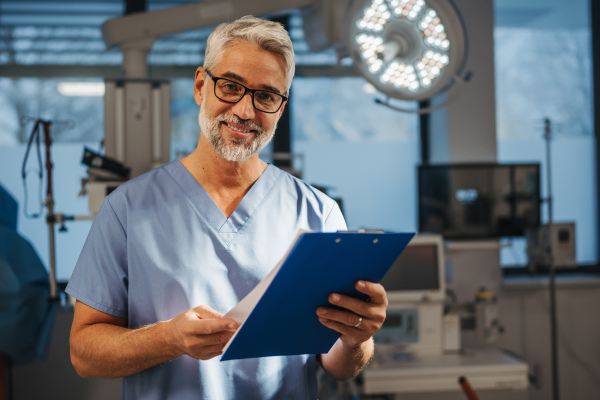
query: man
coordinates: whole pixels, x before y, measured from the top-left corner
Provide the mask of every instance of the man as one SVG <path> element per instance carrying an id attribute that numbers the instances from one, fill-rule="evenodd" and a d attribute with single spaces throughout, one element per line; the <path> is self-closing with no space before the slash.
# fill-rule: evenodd
<path id="1" fill-rule="evenodd" d="M 281 258 L 299 229 L 335 231 L 346 227 L 337 203 L 318 191 L 258 158 L 258 151 L 270 141 L 285 106 L 294 71 L 294 57 L 290 38 L 280 24 L 248 17 L 217 27 L 208 40 L 204 67 L 197 69 L 194 91 L 195 100 L 200 106 L 201 135 L 196 150 L 190 155 L 149 172 L 121 186 L 106 199 L 95 220 L 66 292 L 77 298 L 71 336 L 71 356 L 74 367 L 81 376 L 123 377 L 123 398 L 148 399 L 172 398 L 177 399 L 316 399 L 317 389 L 315 373 L 317 360 L 336 379 L 345 380 L 355 376 L 373 355 L 372 336 L 384 322 L 387 299 L 382 285 L 357 281 L 357 289 L 370 297 L 366 302 L 332 293 L 330 300 L 336 307 L 315 310 L 322 324 L 342 334 L 328 354 L 265 358 L 220 362 L 218 355 L 238 327 L 235 321 L 222 317 L 250 291 Z"/>

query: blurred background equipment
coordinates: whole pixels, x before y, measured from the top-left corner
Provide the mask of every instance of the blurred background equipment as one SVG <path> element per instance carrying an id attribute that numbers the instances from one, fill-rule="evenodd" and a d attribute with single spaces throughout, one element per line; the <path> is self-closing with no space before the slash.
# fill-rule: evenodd
<path id="1" fill-rule="evenodd" d="M 527 232 L 527 250 L 529 267 L 531 271 L 535 271 L 543 267 L 548 267 L 552 262 L 552 266 L 556 268 L 577 268 L 576 255 L 575 222 L 562 222 L 560 223 L 554 223 L 550 226 L 547 224 L 542 225 L 539 229 L 533 229 Z M 551 241 L 551 246 L 548 245 L 548 241 Z"/>
<path id="2" fill-rule="evenodd" d="M 83 182 L 83 186 L 82 193 L 87 191 L 88 199 L 88 208 L 91 214 L 95 215 L 99 210 L 105 198 L 115 189 L 130 177 L 131 169 L 118 161 L 95 152 L 85 146 L 82 163 L 89 166 L 87 172 L 89 177 Z"/>
<path id="3" fill-rule="evenodd" d="M 444 243 L 440 235 L 420 235 L 415 236 L 384 278 L 381 283 L 386 289 L 389 302 L 386 321 L 380 331 L 373 337 L 378 345 L 378 357 L 411 357 L 416 353 L 442 353 L 443 337 L 442 331 L 445 291 Z"/>
<path id="4" fill-rule="evenodd" d="M 468 399 L 469 400 L 479 400 L 479 398 L 471 386 L 466 377 L 462 376 L 458 378 L 458 382 L 463 390 Z"/>
<path id="5" fill-rule="evenodd" d="M 170 87 L 168 81 L 147 78 L 146 52 L 132 60 L 129 55 L 132 51 L 136 56 L 140 50 L 136 47 L 132 49 L 124 45 L 124 69 L 126 76 L 122 78 L 105 80 L 105 93 L 104 100 L 105 108 L 104 121 L 105 131 L 104 142 L 107 156 L 115 159 L 131 168 L 131 177 L 136 177 L 158 166 L 167 163 L 170 159 Z M 143 58 L 143 65 L 139 65 Z"/>
<path id="6" fill-rule="evenodd" d="M 525 236 L 527 229 L 537 229 L 540 224 L 540 168 L 538 164 L 454 163 L 455 164 L 421 165 L 418 170 L 418 197 L 419 231 L 439 233 L 446 239 L 474 239 Z"/>
<path id="7" fill-rule="evenodd" d="M 40 182 L 40 188 L 43 175 L 40 146 L 40 131 L 43 130 L 46 160 L 46 196 L 42 204 L 48 209 L 46 220 L 49 230 L 50 268 L 49 278 L 50 282 L 50 298 L 53 300 L 58 300 L 56 276 L 55 235 L 54 225 L 58 222 L 64 224 L 62 220 L 58 221 L 54 212 L 53 181 L 52 170 L 53 166 L 51 158 L 51 147 L 52 143 L 51 128 L 51 124 L 71 125 L 66 121 L 53 121 L 30 118 L 24 118 L 23 123 L 34 121 L 33 128 L 28 141 L 28 144 L 22 166 L 22 177 L 24 185 L 24 190 L 27 191 L 25 182 L 26 176 L 26 169 L 29 152 L 33 143 L 36 143 L 37 156 Z M 41 213 L 32 215 L 32 217 L 39 217 Z"/>
<path id="8" fill-rule="evenodd" d="M 55 214 L 54 209 L 53 166 L 51 155 L 52 138 L 51 131 L 51 125 L 64 125 L 72 127 L 72 123 L 68 121 L 54 121 L 31 118 L 24 118 L 22 123 L 34 122 L 33 128 L 29 138 L 27 148 L 22 165 L 22 174 L 23 186 L 25 193 L 25 199 L 27 199 L 26 170 L 29 154 L 32 144 L 36 143 L 37 156 L 40 184 L 40 191 L 42 186 L 43 172 L 40 145 L 40 131 L 43 130 L 45 149 L 46 185 L 46 197 L 41 204 L 47 208 L 46 221 L 48 225 L 49 235 L 50 269 L 48 277 L 50 285 L 50 294 L 49 299 L 52 301 L 59 301 L 58 287 L 56 278 L 55 229 L 55 224 L 59 225 L 59 231 L 63 232 L 67 231 L 65 221 L 84 220 L 94 219 L 92 216 L 77 216 L 61 214 Z M 41 207 L 40 212 L 30 215 L 26 213 L 28 217 L 36 218 L 41 216 Z"/>
<path id="9" fill-rule="evenodd" d="M 482 288 L 476 293 L 475 300 L 475 312 L 477 337 L 481 344 L 489 344 L 497 341 L 501 328 L 498 318 L 499 316 L 496 293 L 485 289 L 486 288 Z"/>
<path id="10" fill-rule="evenodd" d="M 386 321 L 380 330 L 373 336 L 376 344 L 374 361 L 361 374 L 363 399 L 377 399 L 387 395 L 409 400 L 463 398 L 462 387 L 456 384 L 458 377 L 467 375 L 483 398 L 522 400 L 528 399 L 528 364 L 521 359 L 488 345 L 496 340 L 500 329 L 494 291 L 482 291 L 477 294 L 477 300 L 468 304 L 447 306 L 445 244 L 442 236 L 435 234 L 419 234 L 413 239 L 381 282 L 387 291 L 389 302 Z M 479 347 L 475 348 L 460 348 L 461 319 L 473 319 L 481 331 Z M 455 296 L 448 291 L 449 298 Z"/>
<path id="11" fill-rule="evenodd" d="M 45 359 L 50 339 L 57 307 L 57 303 L 50 300 L 50 289 L 48 273 L 30 243 L 17 232 L 18 205 L 12 196 L 0 184 L 0 296 L 1 300 L 0 313 L 0 359 L 5 358 L 0 365 L 0 370 L 6 366 L 9 370 L 12 365 L 21 365 Z"/>
<path id="12" fill-rule="evenodd" d="M 99 178 L 122 179 L 128 179 L 130 175 L 131 170 L 120 162 L 95 152 L 85 146 L 82 163 L 89 166 L 88 173 L 90 174 L 94 174 Z"/>

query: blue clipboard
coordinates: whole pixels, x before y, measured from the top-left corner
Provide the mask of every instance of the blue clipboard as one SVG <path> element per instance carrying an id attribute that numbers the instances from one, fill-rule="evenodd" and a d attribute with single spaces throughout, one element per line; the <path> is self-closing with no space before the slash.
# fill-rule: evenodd
<path id="1" fill-rule="evenodd" d="M 221 361 L 261 357 L 327 353 L 339 337 L 339 333 L 326 327 L 319 322 L 316 312 L 317 307 L 325 305 L 331 306 L 327 298 L 333 292 L 360 298 L 365 296 L 353 287 L 358 279 L 379 283 L 413 237 L 415 233 L 374 233 L 340 232 L 336 233 L 306 232 L 299 235 L 284 258 L 265 279 L 272 280 L 250 313 L 225 348 Z"/>

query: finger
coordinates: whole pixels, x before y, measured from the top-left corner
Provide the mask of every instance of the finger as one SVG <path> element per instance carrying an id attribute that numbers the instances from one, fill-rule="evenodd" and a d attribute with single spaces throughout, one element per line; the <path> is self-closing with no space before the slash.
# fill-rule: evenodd
<path id="1" fill-rule="evenodd" d="M 206 305 L 202 305 L 193 309 L 193 310 L 197 315 L 199 318 L 204 319 L 216 319 L 221 318 L 224 314 L 221 313 L 217 311 Z"/>
<path id="2" fill-rule="evenodd" d="M 360 322 L 366 322 L 366 317 L 362 317 L 353 312 L 351 312 L 329 308 L 323 307 L 317 308 L 317 313 L 321 318 L 337 322 L 346 326 L 350 327 L 354 327 Z"/>
<path id="3" fill-rule="evenodd" d="M 383 304 L 377 304 L 350 297 L 337 294 L 332 294 L 329 298 L 330 302 L 342 309 L 337 311 L 329 308 L 333 314 L 334 318 L 333 319 L 352 326 L 357 322 L 357 318 L 360 317 L 367 319 L 380 326 L 385 321 L 386 315 L 387 301 Z"/>
<path id="4" fill-rule="evenodd" d="M 362 316 L 368 316 L 369 312 L 368 307 L 369 309 L 370 304 L 365 301 L 351 297 L 334 293 L 330 295 L 328 299 L 330 303 L 341 308 L 348 310 L 355 314 L 358 314 Z"/>
<path id="5" fill-rule="evenodd" d="M 365 301 L 351 297 L 333 293 L 329 298 L 330 303 L 360 316 L 383 322 L 385 315 L 387 304 L 379 304 Z"/>
<path id="6" fill-rule="evenodd" d="M 199 355 L 209 352 L 218 351 L 224 347 L 232 337 L 233 333 L 225 332 L 208 335 L 193 335 L 186 338 L 184 345 L 187 350 L 186 353 L 190 354 L 194 354 L 194 357 L 199 358 Z"/>
<path id="7" fill-rule="evenodd" d="M 228 318 L 220 318 L 218 319 L 201 319 L 194 321 L 192 326 L 191 333 L 197 335 L 211 335 L 220 333 L 224 331 L 232 331 L 228 334 L 231 336 L 238 326 L 236 321 Z"/>
<path id="8" fill-rule="evenodd" d="M 356 281 L 355 287 L 358 291 L 365 294 L 369 296 L 369 302 L 376 304 L 383 304 L 387 305 L 387 298 L 385 288 L 381 284 L 372 282 L 364 281 Z"/>
<path id="9" fill-rule="evenodd" d="M 219 355 L 223 353 L 224 344 L 217 344 L 219 345 L 206 346 L 198 349 L 198 350 L 195 355 L 194 353 L 193 355 L 195 358 L 203 360 L 207 360 Z"/>
<path id="10" fill-rule="evenodd" d="M 354 343 L 358 343 L 363 342 L 367 340 L 371 337 L 371 333 L 365 330 L 354 328 L 338 322 L 323 318 L 319 318 L 319 321 L 325 326 L 338 332 L 344 337 L 350 338 Z"/>

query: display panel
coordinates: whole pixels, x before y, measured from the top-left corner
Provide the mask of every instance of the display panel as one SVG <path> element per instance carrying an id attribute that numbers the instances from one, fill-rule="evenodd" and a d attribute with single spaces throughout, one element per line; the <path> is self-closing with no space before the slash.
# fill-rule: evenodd
<path id="1" fill-rule="evenodd" d="M 418 170 L 418 184 L 419 232 L 439 233 L 446 239 L 468 239 L 524 236 L 526 229 L 539 227 L 540 223 L 540 187 L 539 164 L 448 164 L 420 166 Z"/>
<path id="2" fill-rule="evenodd" d="M 445 271 L 443 239 L 441 235 L 433 234 L 418 234 L 413 238 L 382 280 L 381 283 L 385 288 L 390 305 L 396 306 L 410 302 L 433 301 L 443 301 L 445 297 Z"/>

